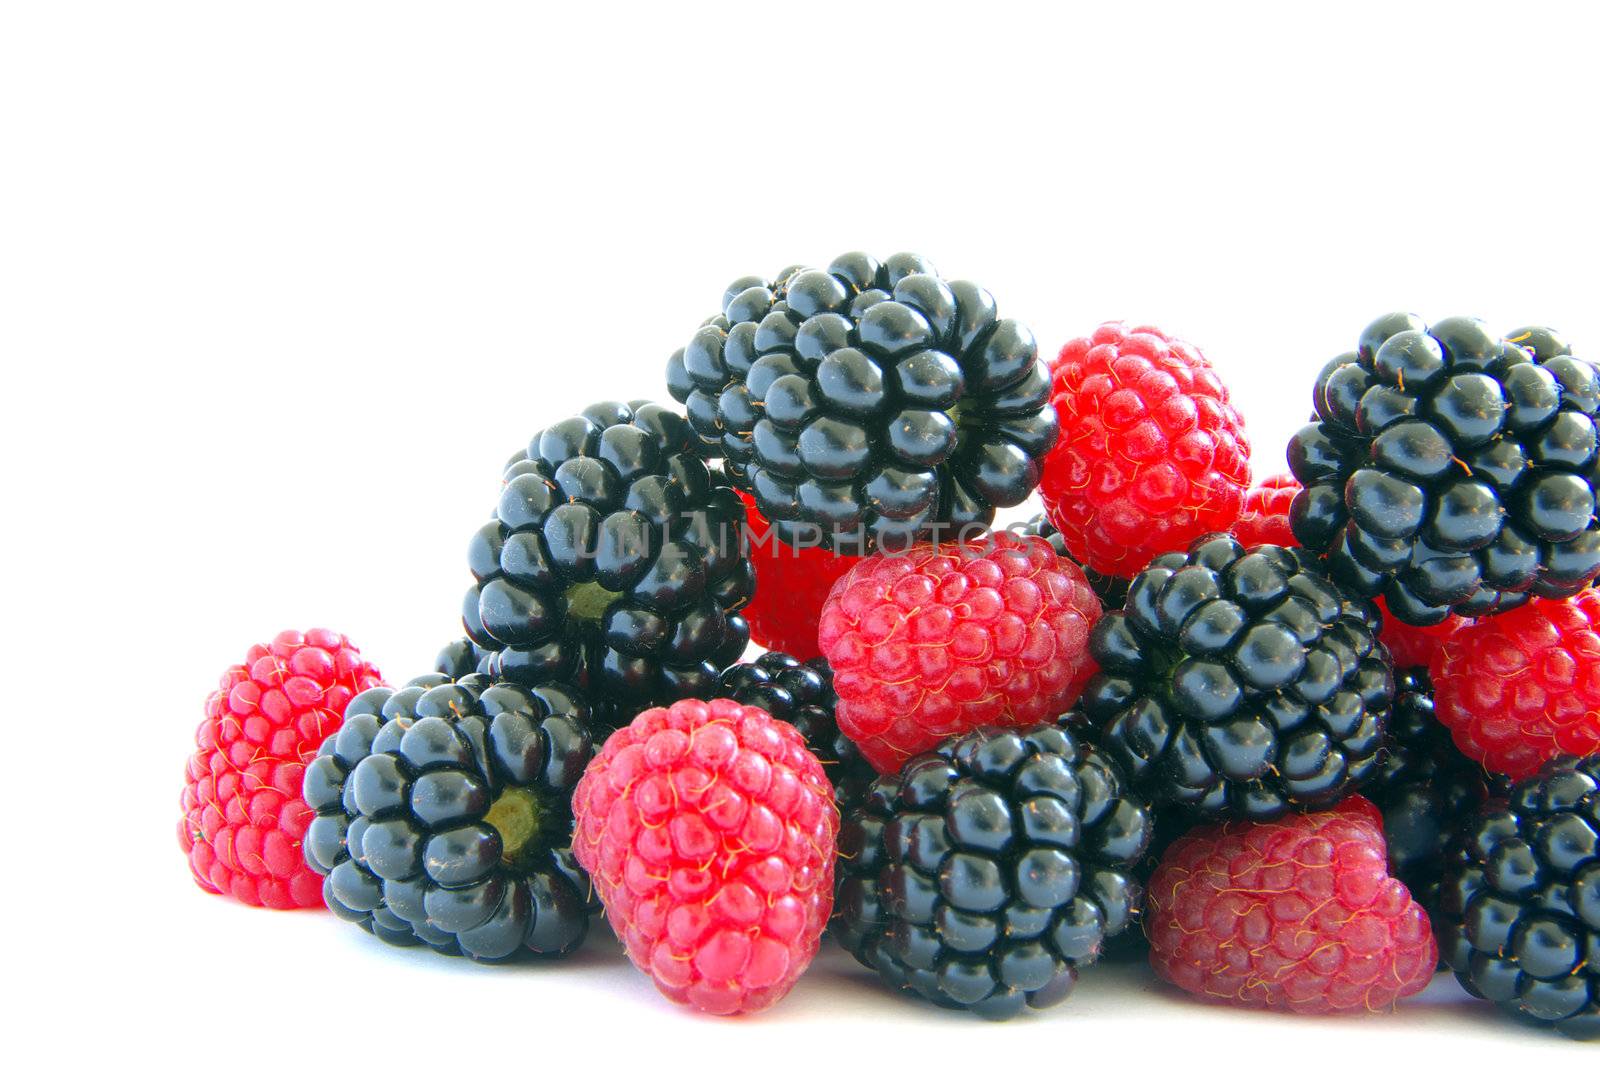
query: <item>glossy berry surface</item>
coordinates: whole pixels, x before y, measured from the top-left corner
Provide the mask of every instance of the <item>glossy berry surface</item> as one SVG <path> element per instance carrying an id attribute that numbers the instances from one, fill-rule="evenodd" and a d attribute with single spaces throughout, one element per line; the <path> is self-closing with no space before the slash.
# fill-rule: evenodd
<path id="1" fill-rule="evenodd" d="M 777 538 L 749 495 L 739 492 L 747 508 L 747 554 L 755 574 L 755 594 L 743 611 L 752 641 L 770 650 L 785 651 L 804 661 L 817 658 L 820 653 L 817 640 L 821 610 L 835 582 L 859 560 L 818 546 L 798 547 Z"/>
<path id="2" fill-rule="evenodd" d="M 1051 398 L 1062 432 L 1046 460 L 1039 490 L 1049 514 L 1074 559 L 1099 573 L 1130 578 L 1159 554 L 1181 550 L 1201 534 L 1228 530 L 1239 517 L 1250 480 L 1249 451 L 1241 417 L 1230 403 L 1227 391 L 1199 350 L 1152 327 L 1106 323 L 1089 336 L 1066 343 L 1053 365 Z"/>
<path id="3" fill-rule="evenodd" d="M 476 583 L 465 599 L 464 622 L 469 639 L 490 653 L 480 667 L 491 675 L 525 685 L 558 682 L 576 685 L 588 695 L 599 726 L 614 726 L 651 703 L 711 694 L 719 670 L 739 658 L 749 633 L 737 611 L 750 598 L 755 580 L 743 544 L 744 508 L 732 489 L 721 485 L 694 451 L 694 434 L 682 416 L 652 403 L 600 403 L 541 432 L 509 463 L 495 516 L 472 538 L 468 559 Z"/>
<path id="4" fill-rule="evenodd" d="M 1437 904 L 1440 879 L 1453 837 L 1496 788 L 1497 780 L 1457 750 L 1448 731 L 1436 719 L 1431 679 L 1424 668 L 1396 669 L 1395 698 L 1389 718 L 1389 740 L 1375 776 L 1363 789 L 1363 795 L 1381 811 L 1388 852 L 1395 875 L 1412 891 L 1412 895 L 1432 914 Z"/>
<path id="5" fill-rule="evenodd" d="M 751 661 L 730 666 L 721 676 L 717 695 L 743 704 L 757 707 L 798 729 L 813 754 L 818 758 L 833 788 L 837 807 L 843 812 L 858 804 L 877 775 L 850 739 L 840 731 L 835 715 L 836 700 L 832 671 L 824 659 L 816 658 L 803 662 L 785 652 L 769 651 Z"/>
<path id="6" fill-rule="evenodd" d="M 207 700 L 205 717 L 196 733 L 196 748 L 186 767 L 178 836 L 196 882 L 205 891 L 226 895 L 250 905 L 281 909 L 319 906 L 322 902 L 322 877 L 303 863 L 300 845 L 313 815 L 300 799 L 305 767 L 327 736 L 339 729 L 348 703 L 355 694 L 382 682 L 379 673 L 344 636 L 330 630 L 282 631 L 270 643 L 252 645 L 242 663 L 230 667 Z"/>
<path id="7" fill-rule="evenodd" d="M 1078 708 L 1116 758 L 1126 763 L 1151 802 L 1181 804 L 1201 816 L 1272 820 L 1292 809 L 1329 808 L 1371 776 L 1380 758 L 1393 685 L 1387 654 L 1375 640 L 1376 610 L 1343 592 L 1301 550 L 1264 546 L 1247 551 L 1229 536 L 1207 536 L 1185 553 L 1162 555 L 1133 581 L 1125 609 L 1108 613 L 1093 630 L 1089 650 L 1102 669 L 1085 689 Z"/>
<path id="8" fill-rule="evenodd" d="M 1297 546 L 1298 542 L 1294 536 L 1289 517 L 1292 504 L 1301 488 L 1293 476 L 1286 474 L 1274 474 L 1259 481 L 1246 493 L 1242 510 L 1238 519 L 1232 526 L 1231 534 L 1247 549 L 1266 544 L 1288 547 Z"/>
<path id="9" fill-rule="evenodd" d="M 1120 609 L 1124 604 L 1129 584 L 1128 578 L 1101 574 L 1073 560 L 1081 569 L 1104 609 Z M 1020 534 L 1037 536 L 1046 540 L 1059 556 L 1072 559 L 1063 537 L 1050 521 L 1047 514 L 1039 513 L 1021 525 Z"/>
<path id="10" fill-rule="evenodd" d="M 585 773 L 574 799 L 577 858 L 592 877 L 611 924 L 635 965 L 671 1000 L 717 1015 L 761 1010 L 785 996 L 816 954 L 832 905 L 838 818 L 828 780 L 797 729 L 755 707 L 717 698 L 709 703 L 689 699 L 644 712 L 611 736 Z"/>
<path id="11" fill-rule="evenodd" d="M 980 540 L 938 545 L 920 544 L 907 553 L 867 557 L 837 582 L 822 615 L 818 641 L 833 671 L 839 726 L 879 772 L 893 772 L 909 757 L 978 726 L 1023 726 L 1051 722 L 1067 709 L 1095 668 L 1087 652 L 1090 629 L 1102 611 L 1080 568 L 1057 555 L 1044 540 L 1001 531 Z"/>
<path id="12" fill-rule="evenodd" d="M 1502 340 L 1475 319 L 1453 318 L 1429 325 L 1414 315 L 1396 313 L 1378 319 L 1363 332 L 1357 350 L 1328 362 L 1314 389 L 1315 420 L 1296 435 L 1289 448 L 1289 465 L 1305 488 L 1294 505 L 1292 523 L 1301 544 L 1327 556 L 1334 576 L 1369 597 L 1383 595 L 1394 616 L 1417 625 L 1437 622 L 1452 612 L 1469 618 L 1502 611 L 1535 597 L 1565 598 L 1588 586 L 1600 573 L 1600 524 L 1593 487 L 1600 458 L 1594 418 L 1600 406 L 1600 372 L 1547 328 L 1525 328 Z"/>
<path id="13" fill-rule="evenodd" d="M 1386 867 L 1383 827 L 1374 807 L 1354 796 L 1330 811 L 1293 815 L 1268 823 L 1233 822 L 1193 829 L 1168 848 L 1150 883 L 1144 924 L 1151 943 L 1151 963 L 1161 978 L 1206 1001 L 1305 1013 L 1378 1012 L 1425 988 L 1434 972 L 1439 952 L 1424 912 Z"/>
<path id="14" fill-rule="evenodd" d="M 324 893 L 330 910 L 392 944 L 424 943 L 439 951 L 491 962 L 522 955 L 553 957 L 573 951 L 584 939 L 590 918 L 588 883 L 571 856 L 571 793 L 593 751 L 587 707 L 579 693 L 559 685 L 524 687 L 474 675 L 453 681 L 436 674 L 418 678 L 399 691 L 380 686 L 352 699 L 341 731 L 327 739 L 305 776 L 304 801 L 316 814 L 304 841 L 306 863 L 327 877 Z"/>
<path id="15" fill-rule="evenodd" d="M 1442 888 L 1440 943 L 1444 958 L 1467 990 L 1514 1013 L 1550 1024 L 1566 1035 L 1583 1040 L 1600 1040 L 1600 758 L 1557 760 L 1538 775 L 1518 784 L 1507 799 L 1490 803 L 1467 826 Z"/>
<path id="16" fill-rule="evenodd" d="M 1059 726 L 1018 731 L 981 728 L 912 760 L 899 773 L 878 779 L 863 805 L 846 816 L 840 837 L 840 879 L 834 932 L 845 948 L 892 985 L 945 1007 L 966 1009 L 991 1019 L 1009 1018 L 1027 1007 L 1045 1008 L 1068 997 L 1082 967 L 1096 959 L 1105 941 L 1136 919 L 1142 892 L 1132 873 L 1151 837 L 1150 809 L 1128 792 L 1125 777 L 1115 763 Z"/>
<path id="17" fill-rule="evenodd" d="M 1600 753 L 1600 593 L 1591 588 L 1567 600 L 1535 600 L 1509 612 L 1463 624 L 1444 641 L 1434 663 L 1437 717 L 1450 731 L 1459 749 L 1493 772 L 1521 778 L 1532 774 L 1546 761 L 1564 755 L 1585 756 Z"/>
<path id="18" fill-rule="evenodd" d="M 1038 484 L 1040 459 L 1056 440 L 1055 414 L 1048 404 L 1049 382 L 1032 334 L 1015 320 L 1000 318 L 992 295 L 971 282 L 943 280 L 925 258 L 901 252 L 881 262 L 863 253 L 847 253 L 822 270 L 789 268 L 772 281 L 750 276 L 735 281 L 724 294 L 722 314 L 712 318 L 668 362 L 668 384 L 708 450 L 725 457 L 730 474 L 753 495 L 783 539 L 857 555 L 922 538 L 959 539 L 967 525 L 987 524 L 996 507 L 1020 504 Z"/>
<path id="19" fill-rule="evenodd" d="M 465 636 L 452 641 L 439 650 L 435 658 L 433 672 L 451 679 L 463 677 L 479 672 L 490 654 Z"/>

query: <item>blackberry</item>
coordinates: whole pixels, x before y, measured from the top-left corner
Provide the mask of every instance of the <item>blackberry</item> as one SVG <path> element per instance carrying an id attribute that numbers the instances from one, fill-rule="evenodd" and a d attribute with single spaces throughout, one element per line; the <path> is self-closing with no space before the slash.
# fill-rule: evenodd
<path id="1" fill-rule="evenodd" d="M 803 662 L 783 652 L 765 652 L 752 662 L 736 664 L 722 672 L 716 695 L 763 709 L 776 718 L 795 726 L 820 762 L 834 788 L 837 807 L 843 812 L 859 804 L 877 774 L 840 730 L 834 715 L 836 696 L 832 686 L 832 670 L 822 657 Z"/>
<path id="2" fill-rule="evenodd" d="M 1434 624 L 1453 612 L 1470 618 L 1508 609 L 1537 596 L 1560 599 L 1573 595 L 1600 576 L 1600 530 L 1594 488 L 1599 463 L 1595 419 L 1600 403 L 1600 372 L 1548 328 L 1526 328 L 1499 340 L 1478 321 L 1453 317 L 1430 326 L 1411 314 L 1390 314 L 1368 326 L 1356 351 L 1336 358 L 1322 369 L 1313 395 L 1317 418 L 1293 437 L 1289 465 L 1304 487 L 1290 510 L 1292 527 L 1301 544 L 1327 556 L 1334 577 L 1366 596 L 1383 595 L 1390 613 L 1411 624 Z"/>
<path id="3" fill-rule="evenodd" d="M 1554 1025 L 1557 1030 L 1577 1039 L 1600 1040 L 1600 758 L 1555 760 L 1539 774 L 1516 785 L 1508 799 L 1489 802 L 1465 828 L 1441 886 L 1438 935 L 1442 956 L 1468 991 L 1515 1013 Z"/>
<path id="4" fill-rule="evenodd" d="M 529 686 L 555 680 L 585 689 L 600 727 L 614 727 L 644 708 L 712 694 L 719 669 L 738 659 L 749 631 L 738 611 L 753 593 L 754 574 L 743 544 L 744 506 L 695 453 L 693 432 L 682 416 L 652 403 L 601 403 L 542 431 L 508 465 L 496 514 L 473 538 L 468 557 L 476 583 L 464 602 L 464 624 L 470 639 L 488 652 L 481 668 L 493 676 Z"/>
<path id="5" fill-rule="evenodd" d="M 1021 525 L 1022 534 L 1037 536 L 1046 540 L 1060 557 L 1064 557 L 1079 565 L 1090 585 L 1106 610 L 1120 609 L 1124 606 L 1130 581 L 1126 578 L 1102 574 L 1076 561 L 1067 549 L 1064 538 L 1050 521 L 1046 513 L 1040 513 Z"/>
<path id="6" fill-rule="evenodd" d="M 1456 749 L 1447 730 L 1435 720 L 1432 684 L 1426 669 L 1415 667 L 1395 671 L 1395 694 L 1388 723 L 1389 740 L 1385 753 L 1363 794 L 1382 811 L 1391 869 L 1432 916 L 1437 908 L 1439 883 L 1450 843 L 1457 830 L 1491 794 L 1494 778 Z"/>
<path id="7" fill-rule="evenodd" d="M 324 898 L 331 911 L 393 944 L 425 943 L 442 952 L 489 961 L 524 953 L 555 957 L 570 952 L 584 940 L 593 908 L 587 880 L 571 853 L 573 790 L 593 752 L 587 708 L 578 693 L 556 684 L 527 688 L 473 675 L 455 681 L 432 673 L 400 689 L 370 688 L 350 701 L 342 730 L 326 740 L 304 776 L 303 796 L 315 815 L 304 838 L 304 856 L 313 870 L 326 875 Z"/>
<path id="8" fill-rule="evenodd" d="M 1078 709 L 1110 752 L 1129 767 L 1139 788 L 1156 804 L 1180 804 L 1202 817 L 1269 821 L 1295 809 L 1330 808 L 1372 775 L 1380 759 L 1393 685 L 1387 652 L 1376 642 L 1377 610 L 1334 585 L 1306 552 L 1266 544 L 1248 551 L 1228 535 L 1198 539 L 1187 552 L 1158 556 L 1131 584 L 1125 609 L 1106 613 L 1090 634 L 1090 652 L 1102 668 L 1080 697 Z"/>
<path id="9" fill-rule="evenodd" d="M 1192 815 L 1182 807 L 1168 806 L 1161 808 L 1152 808 L 1152 835 L 1148 849 L 1133 867 L 1131 873 L 1141 888 L 1147 888 L 1167 849 L 1182 836 L 1199 825 Z M 1134 918 L 1121 932 L 1107 937 L 1102 954 L 1103 960 L 1115 962 L 1130 962 L 1146 960 L 1151 946 L 1142 924 L 1145 913 L 1142 902 Z"/>
<path id="10" fill-rule="evenodd" d="M 1082 966 L 1096 959 L 1105 940 L 1135 919 L 1143 891 L 1131 874 L 1151 840 L 1151 811 L 1127 790 L 1126 775 L 1107 756 L 1061 727 L 1045 726 L 1022 732 L 984 728 L 910 760 L 899 773 L 877 779 L 864 802 L 842 824 L 834 931 L 844 948 L 891 983 L 944 1007 L 968 1009 L 988 1018 L 1008 1018 L 1026 1007 L 1046 1007 L 1068 997 Z"/>
<path id="11" fill-rule="evenodd" d="M 705 449 L 725 457 L 732 479 L 752 493 L 781 538 L 797 545 L 825 545 L 840 553 L 865 554 L 884 544 L 903 546 L 916 537 L 948 541 L 969 525 L 988 524 L 996 507 L 1021 503 L 1039 482 L 1042 458 L 1057 438 L 1056 416 L 1049 402 L 1050 381 L 1031 332 L 1012 319 L 999 319 L 992 295 L 971 282 L 942 280 L 924 258 L 902 252 L 881 263 L 864 253 L 847 253 L 822 270 L 791 267 L 771 281 L 745 276 L 727 288 L 721 314 L 712 318 L 668 361 L 668 390 L 684 405 Z"/>

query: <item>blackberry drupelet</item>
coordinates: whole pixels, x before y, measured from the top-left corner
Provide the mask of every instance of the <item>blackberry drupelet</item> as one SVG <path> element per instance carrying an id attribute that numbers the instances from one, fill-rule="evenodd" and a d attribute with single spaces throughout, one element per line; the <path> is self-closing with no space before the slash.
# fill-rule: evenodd
<path id="1" fill-rule="evenodd" d="M 1136 918 L 1143 890 L 1131 875 L 1151 840 L 1151 811 L 1127 790 L 1126 776 L 1114 762 L 1063 727 L 1047 726 L 1020 732 L 981 728 L 909 761 L 900 772 L 876 780 L 863 805 L 847 815 L 840 832 L 840 877 L 833 930 L 844 948 L 891 983 L 944 1007 L 965 1008 L 988 1018 L 1007 1019 L 1026 1007 L 1046 1007 L 1068 997 L 1081 967 L 1095 960 L 1106 940 Z"/>
<path id="2" fill-rule="evenodd" d="M 1106 610 L 1120 609 L 1124 606 L 1130 581 L 1126 578 L 1102 574 L 1077 562 L 1066 548 L 1065 540 L 1048 518 L 1048 514 L 1040 513 L 1022 524 L 1021 533 L 1044 538 L 1058 554 L 1080 565 L 1088 582 Z"/>
<path id="3" fill-rule="evenodd" d="M 1393 684 L 1387 653 L 1375 639 L 1378 619 L 1375 607 L 1340 590 L 1304 551 L 1266 545 L 1247 551 L 1228 535 L 1197 539 L 1186 554 L 1161 555 L 1132 582 L 1125 610 L 1108 612 L 1091 634 L 1090 651 L 1102 670 L 1088 685 L 1077 708 L 1111 753 L 1130 767 L 1137 787 L 1156 804 L 1180 804 L 1202 817 L 1268 821 L 1290 811 L 1329 808 L 1370 778 L 1380 759 Z"/>
<path id="4" fill-rule="evenodd" d="M 1437 906 L 1439 881 L 1453 836 L 1497 787 L 1503 792 L 1507 786 L 1464 755 L 1454 746 L 1449 732 L 1434 717 L 1433 688 L 1426 669 L 1414 667 L 1395 671 L 1395 695 L 1388 723 L 1389 743 L 1372 779 L 1362 792 L 1382 813 L 1388 853 L 1395 874 L 1432 916 Z"/>
<path id="5" fill-rule="evenodd" d="M 394 944 L 425 943 L 442 952 L 498 961 L 523 952 L 552 957 L 572 952 L 585 938 L 593 906 L 588 881 L 571 854 L 571 794 L 593 752 L 587 707 L 575 690 L 551 684 L 528 688 L 473 674 L 456 681 L 432 673 L 397 691 L 384 687 L 366 690 L 350 702 L 342 730 L 327 740 L 305 774 L 304 801 L 316 814 L 304 839 L 306 861 L 326 876 L 324 896 L 331 911 Z"/>
<path id="6" fill-rule="evenodd" d="M 804 663 L 783 652 L 765 652 L 752 662 L 733 665 L 722 673 L 716 695 L 761 709 L 798 729 L 834 787 L 836 804 L 841 811 L 847 811 L 860 803 L 877 774 L 837 724 L 834 713 L 836 697 L 832 684 L 832 672 L 826 661 L 819 657 Z"/>
<path id="7" fill-rule="evenodd" d="M 436 656 L 433 672 L 452 679 L 468 676 L 478 671 L 488 653 L 466 637 L 461 637 L 442 647 Z"/>
<path id="8" fill-rule="evenodd" d="M 694 434 L 682 416 L 653 403 L 601 403 L 544 430 L 508 466 L 496 515 L 473 537 L 468 558 L 477 583 L 464 602 L 464 625 L 471 640 L 489 652 L 481 667 L 489 675 L 528 685 L 553 681 L 573 684 L 587 692 L 598 727 L 613 727 L 645 707 L 712 693 L 719 670 L 739 658 L 749 633 L 737 611 L 753 592 L 753 572 L 743 547 L 744 506 L 694 452 Z"/>
<path id="9" fill-rule="evenodd" d="M 1333 576 L 1366 596 L 1384 595 L 1390 613 L 1411 624 L 1435 624 L 1451 612 L 1473 618 L 1517 606 L 1532 596 L 1568 598 L 1600 576 L 1600 531 L 1594 487 L 1600 465 L 1595 420 L 1600 404 L 1600 373 L 1548 328 L 1525 328 L 1499 340 L 1477 320 L 1453 317 L 1430 326 L 1412 314 L 1390 314 L 1368 325 L 1357 349 L 1325 365 L 1314 389 L 1315 420 L 1293 437 L 1289 465 L 1304 487 L 1292 507 L 1291 522 L 1301 544 L 1327 556 Z"/>
<path id="10" fill-rule="evenodd" d="M 858 555 L 932 536 L 937 542 L 960 537 L 963 526 L 990 522 L 996 507 L 1020 504 L 1039 482 L 1041 458 L 1057 440 L 1056 416 L 1049 403 L 1049 376 L 1030 331 L 1012 319 L 999 319 L 992 295 L 971 282 L 942 280 L 924 258 L 902 252 L 881 263 L 864 253 L 847 253 L 821 271 L 792 266 L 770 282 L 753 276 L 736 280 L 724 293 L 722 314 L 709 320 L 668 362 L 668 390 L 684 405 L 704 447 L 726 458 L 728 469 L 786 541 Z"/>
<path id="11" fill-rule="evenodd" d="M 1468 991 L 1515 1013 L 1554 1025 L 1558 1031 L 1581 1040 L 1600 1040 L 1600 757 L 1559 759 L 1533 777 L 1517 784 L 1507 800 L 1491 801 L 1466 826 L 1442 883 L 1438 920 L 1441 955 Z"/>

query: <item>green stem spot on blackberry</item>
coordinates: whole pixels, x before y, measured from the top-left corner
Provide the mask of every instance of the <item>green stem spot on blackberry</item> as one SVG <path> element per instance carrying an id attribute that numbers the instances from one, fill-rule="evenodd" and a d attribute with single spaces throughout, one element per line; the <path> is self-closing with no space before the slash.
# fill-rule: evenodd
<path id="1" fill-rule="evenodd" d="M 595 580 L 574 585 L 567 591 L 567 607 L 569 617 L 581 622 L 598 626 L 607 608 L 620 597 L 620 593 L 608 590 Z"/>
<path id="2" fill-rule="evenodd" d="M 538 794 L 531 789 L 509 786 L 499 794 L 484 816 L 484 821 L 495 828 L 502 840 L 502 860 L 513 865 L 526 848 L 539 845 L 543 838 L 547 808 Z"/>

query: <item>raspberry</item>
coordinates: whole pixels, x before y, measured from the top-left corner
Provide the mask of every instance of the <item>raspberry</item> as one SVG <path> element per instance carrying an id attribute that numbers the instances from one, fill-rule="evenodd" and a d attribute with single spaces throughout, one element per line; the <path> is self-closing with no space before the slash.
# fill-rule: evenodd
<path id="1" fill-rule="evenodd" d="M 1230 534 L 1248 549 L 1267 544 L 1288 547 L 1299 546 L 1290 526 L 1289 511 L 1300 486 L 1291 474 L 1275 474 L 1261 480 L 1249 489 L 1245 497 L 1242 511 Z"/>
<path id="2" fill-rule="evenodd" d="M 1102 610 L 1081 569 L 1056 553 L 1044 539 L 1001 531 L 978 541 L 917 546 L 905 554 L 867 557 L 837 582 L 822 614 L 818 643 L 834 671 L 838 724 L 877 771 L 892 773 L 908 758 L 978 726 L 1022 727 L 1051 721 L 1067 709 L 1096 667 L 1088 653 L 1089 632 Z"/>
<path id="3" fill-rule="evenodd" d="M 1390 613 L 1383 598 L 1374 600 L 1383 621 L 1379 637 L 1390 653 L 1395 669 L 1416 668 L 1429 669 L 1443 642 L 1465 622 L 1463 618 L 1452 616 L 1435 625 L 1414 625 L 1401 621 Z"/>
<path id="4" fill-rule="evenodd" d="M 745 503 L 749 538 L 748 556 L 755 572 L 755 594 L 743 612 L 752 641 L 770 650 L 780 650 L 791 654 L 803 662 L 818 657 L 817 633 L 821 610 L 836 579 L 846 572 L 860 559 L 835 553 L 819 546 L 796 547 L 772 536 L 771 525 L 757 508 L 754 499 L 743 492 L 738 493 Z"/>
<path id="5" fill-rule="evenodd" d="M 1331 811 L 1292 815 L 1267 824 L 1236 822 L 1197 828 L 1176 841 L 1165 854 L 1152 879 L 1145 908 L 1152 964 L 1161 977 L 1204 1000 L 1309 1013 L 1383 1010 L 1426 987 L 1437 964 L 1437 948 L 1425 914 L 1401 882 L 1387 873 L 1382 822 L 1373 805 L 1353 796 Z"/>
<path id="6" fill-rule="evenodd" d="M 1600 593 L 1590 588 L 1563 601 L 1537 599 L 1509 612 L 1463 624 L 1444 641 L 1435 666 L 1436 718 L 1449 729 L 1460 750 L 1493 772 L 1520 778 L 1534 774 L 1544 762 L 1562 755 L 1587 756 L 1600 752 Z"/>
<path id="7" fill-rule="evenodd" d="M 284 910 L 322 904 L 322 877 L 303 863 L 300 845 L 313 815 L 300 799 L 305 767 L 325 738 L 340 728 L 345 708 L 355 694 L 382 682 L 378 673 L 342 635 L 324 628 L 307 632 L 283 631 L 267 644 L 252 645 L 242 663 L 230 667 L 208 699 L 205 719 L 196 731 L 196 750 L 187 763 L 178 834 L 197 883 L 205 891 L 229 895 L 247 904 Z"/>
<path id="8" fill-rule="evenodd" d="M 1229 402 L 1228 393 L 1198 349 L 1152 328 L 1106 323 L 1091 336 L 1066 343 L 1054 364 L 1052 399 L 1062 433 L 1045 460 L 1039 491 L 1073 558 L 1100 573 L 1131 577 L 1159 554 L 1182 550 L 1199 535 L 1228 530 L 1239 518 L 1250 479 L 1249 452 L 1241 417 Z"/>
<path id="9" fill-rule="evenodd" d="M 798 730 L 760 710 L 725 698 L 711 701 L 681 700 L 666 708 L 650 708 L 613 734 L 588 767 L 572 798 L 576 822 L 574 847 L 631 959 L 671 999 L 717 1015 L 764 1009 L 785 995 L 815 955 L 832 907 L 838 818 L 828 780 Z"/>

